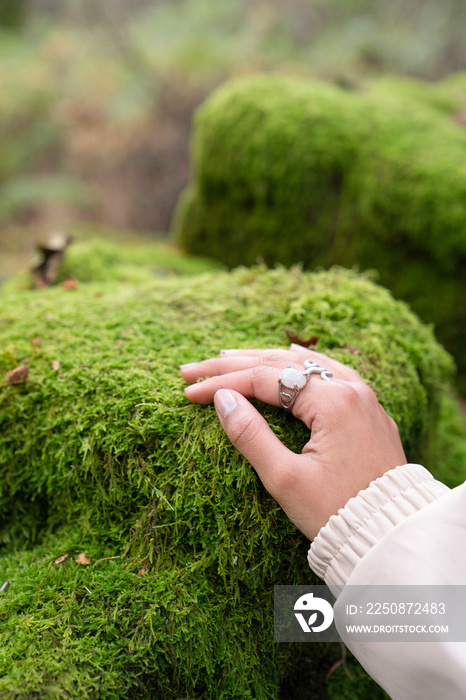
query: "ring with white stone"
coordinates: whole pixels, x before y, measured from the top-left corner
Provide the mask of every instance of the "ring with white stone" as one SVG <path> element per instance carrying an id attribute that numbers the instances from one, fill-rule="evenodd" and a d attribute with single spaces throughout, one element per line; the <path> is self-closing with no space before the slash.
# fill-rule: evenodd
<path id="1" fill-rule="evenodd" d="M 278 381 L 279 385 L 278 394 L 280 405 L 287 410 L 290 410 L 298 394 L 306 385 L 312 374 L 319 374 L 323 380 L 330 381 L 332 373 L 316 364 L 309 361 L 305 362 L 306 369 L 304 372 L 290 367 L 290 366 L 283 370 Z"/>
<path id="2" fill-rule="evenodd" d="M 280 405 L 287 410 L 291 410 L 291 407 L 301 389 L 305 387 L 309 378 L 302 371 L 289 367 L 283 370 L 278 381 L 279 385 L 279 389 L 278 394 Z"/>

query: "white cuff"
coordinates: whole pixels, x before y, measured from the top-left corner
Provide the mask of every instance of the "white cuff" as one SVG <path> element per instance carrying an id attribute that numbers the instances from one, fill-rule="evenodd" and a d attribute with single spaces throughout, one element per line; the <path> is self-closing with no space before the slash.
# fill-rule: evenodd
<path id="1" fill-rule="evenodd" d="M 308 562 L 312 570 L 330 586 L 340 586 L 345 585 L 351 573 L 364 554 L 398 524 L 450 490 L 447 486 L 435 480 L 425 468 L 416 464 L 409 464 L 393 469 L 374 481 L 355 497 L 350 499 L 344 508 L 340 509 L 319 532 L 312 544 L 308 554 Z"/>

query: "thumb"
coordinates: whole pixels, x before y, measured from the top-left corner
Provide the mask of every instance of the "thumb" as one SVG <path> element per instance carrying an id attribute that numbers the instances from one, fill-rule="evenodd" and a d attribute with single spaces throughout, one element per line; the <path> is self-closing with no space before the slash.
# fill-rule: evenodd
<path id="1" fill-rule="evenodd" d="M 265 420 L 246 398 L 237 392 L 227 389 L 219 389 L 214 396 L 214 403 L 223 428 L 233 444 L 253 466 L 265 487 L 276 500 L 280 500 L 280 486 L 283 476 L 289 471 L 296 459 L 297 455 L 284 446 L 271 429 Z"/>

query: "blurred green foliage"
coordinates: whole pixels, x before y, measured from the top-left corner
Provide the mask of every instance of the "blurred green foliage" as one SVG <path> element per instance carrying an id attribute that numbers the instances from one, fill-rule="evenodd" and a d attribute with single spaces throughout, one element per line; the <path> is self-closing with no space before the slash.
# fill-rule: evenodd
<path id="1" fill-rule="evenodd" d="M 0 29 L 5 28 L 9 30 L 15 30 L 23 26 L 25 21 L 28 7 L 28 0 L 3 0 L 0 4 Z"/>
<path id="2" fill-rule="evenodd" d="M 61 172 L 51 173 L 47 164 L 53 164 L 58 160 L 63 141 L 63 131 L 56 113 L 60 92 L 54 80 L 54 68 L 45 56 L 36 56 L 37 44 L 30 46 L 14 37 L 2 35 L 0 45 L 0 225 L 43 200 L 53 200 L 86 203 L 91 202 L 91 194 L 85 185 Z"/>
<path id="3" fill-rule="evenodd" d="M 18 181 L 0 195 L 0 214 L 2 223 L 28 211 L 28 203 L 49 202 L 52 192 L 55 199 L 75 206 L 75 216 L 90 216 L 85 191 L 93 179 L 83 175 L 79 164 L 84 155 L 77 148 L 76 124 L 85 132 L 95 115 L 110 127 L 116 124 L 123 134 L 132 124 L 136 133 L 153 124 L 154 112 L 162 102 L 196 91 L 206 93 L 229 76 L 260 70 L 281 72 L 353 82 L 364 76 L 390 72 L 437 78 L 466 64 L 466 51 L 461 29 L 466 21 L 466 6 L 462 0 L 389 2 L 382 0 L 297 0 L 268 2 L 263 0 L 183 0 L 140 3 L 95 3 L 88 0 L 49 1 L 43 13 L 30 11 L 20 33 L 0 31 L 0 186 L 12 177 Z M 20 22 L 23 2 L 6 0 L 1 5 L 5 22 Z M 44 173 L 56 175 L 45 188 L 35 190 L 26 184 Z M 96 147 L 105 161 L 105 139 L 98 139 Z M 70 178 L 85 181 L 83 186 L 69 187 Z M 21 176 L 29 176 L 21 195 Z M 92 189 L 94 198 L 99 196 L 99 187 Z M 131 142 L 135 148 L 138 140 L 133 136 Z M 60 185 L 61 176 L 69 179 Z"/>
<path id="4" fill-rule="evenodd" d="M 466 63 L 466 49 L 462 40 L 462 28 L 466 20 L 466 8 L 462 0 L 447 0 L 441 3 L 429 0 L 420 3 L 415 0 L 293 0 L 284 1 L 246 0 L 184 0 L 160 3 L 141 14 L 143 21 L 134 23 L 134 36 L 146 54 L 162 62 L 163 66 L 187 71 L 193 78 L 201 79 L 209 74 L 274 68 L 302 72 L 328 77 L 393 72 L 435 78 L 457 69 Z"/>

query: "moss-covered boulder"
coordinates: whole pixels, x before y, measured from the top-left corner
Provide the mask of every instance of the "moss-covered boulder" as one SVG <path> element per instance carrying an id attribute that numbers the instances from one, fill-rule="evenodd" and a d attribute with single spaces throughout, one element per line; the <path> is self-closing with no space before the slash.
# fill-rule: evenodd
<path id="1" fill-rule="evenodd" d="M 237 79 L 215 92 L 197 113 L 193 143 L 193 182 L 179 203 L 174 223 L 177 238 L 191 251 L 212 256 L 229 265 L 252 264 L 257 260 L 288 265 L 300 262 L 309 268 L 338 264 L 379 270 L 381 283 L 407 302 L 427 321 L 435 323 L 437 336 L 456 357 L 466 390 L 466 130 L 465 126 L 466 80 L 461 75 L 434 86 L 414 81 L 387 79 L 359 91 L 346 90 L 334 85 L 276 76 L 259 76 Z"/>
<path id="2" fill-rule="evenodd" d="M 60 286 L 38 292 L 26 291 L 0 294 L 0 324 L 2 331 L 0 402 L 0 582 L 11 581 L 0 597 L 0 698 L 144 698 L 208 700 L 278 698 L 280 689 L 302 674 L 301 655 L 307 654 L 307 693 L 323 698 L 324 677 L 340 653 L 339 645 L 310 645 L 304 650 L 273 643 L 273 584 L 314 582 L 306 563 L 307 544 L 262 487 L 253 470 L 228 442 L 211 406 L 191 405 L 185 398 L 178 365 L 218 353 L 222 347 L 286 346 L 285 326 L 302 336 L 319 335 L 318 348 L 356 367 L 375 390 L 387 410 L 398 421 L 409 458 L 421 460 L 442 475 L 433 462 L 440 402 L 453 373 L 452 360 L 408 308 L 363 276 L 337 269 L 317 274 L 260 268 L 144 280 L 139 284 L 90 282 L 70 291 Z M 260 406 L 279 436 L 298 452 L 309 435 L 303 425 L 282 409 Z M 25 383 L 12 384 L 7 373 L 19 365 L 29 368 Z M 448 473 L 454 482 L 464 475 Z M 286 697 L 297 699 L 296 688 Z M 363 697 L 377 697 L 373 690 Z"/>

